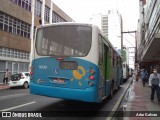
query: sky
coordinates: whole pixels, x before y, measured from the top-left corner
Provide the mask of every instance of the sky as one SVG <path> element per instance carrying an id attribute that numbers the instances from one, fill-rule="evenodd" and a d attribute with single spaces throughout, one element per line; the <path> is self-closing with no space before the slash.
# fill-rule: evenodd
<path id="1" fill-rule="evenodd" d="M 89 22 L 90 18 L 94 15 L 99 14 L 97 13 L 107 14 L 107 11 L 111 9 L 117 9 L 122 16 L 123 22 L 123 31 L 133 31 L 137 30 L 137 24 L 139 17 L 139 0 L 51 0 L 76 22 Z M 135 36 L 134 32 L 133 34 L 123 34 L 124 40 L 123 42 L 126 47 L 134 47 L 135 45 L 135 38 L 132 36 Z M 129 62 L 131 62 L 133 61 L 131 57 Z M 132 51 L 131 48 L 130 50 Z M 134 63 L 129 63 L 132 64 Z"/>
<path id="2" fill-rule="evenodd" d="M 136 30 L 137 28 L 137 23 L 139 16 L 139 0 L 51 0 L 66 13 L 74 20 L 77 22 L 89 22 L 89 20 L 92 16 L 92 15 L 100 13 L 107 14 L 107 11 L 110 9 L 117 9 L 122 15 L 122 17 L 124 25 L 124 30 L 128 31 L 129 30 Z"/>

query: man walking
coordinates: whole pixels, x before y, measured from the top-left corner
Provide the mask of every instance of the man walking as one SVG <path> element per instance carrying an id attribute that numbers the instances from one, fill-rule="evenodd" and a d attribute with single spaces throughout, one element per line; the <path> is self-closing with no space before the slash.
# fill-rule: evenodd
<path id="1" fill-rule="evenodd" d="M 160 104 L 160 74 L 156 72 L 158 71 L 155 69 L 153 69 L 153 73 L 150 75 L 149 80 L 149 85 L 151 88 L 151 99 L 153 102 L 154 99 L 154 95 L 156 90 L 158 100 L 158 104 Z"/>
<path id="2" fill-rule="evenodd" d="M 143 88 L 145 86 L 146 74 L 146 73 L 145 69 L 143 69 L 140 74 L 141 80 L 142 78 Z"/>

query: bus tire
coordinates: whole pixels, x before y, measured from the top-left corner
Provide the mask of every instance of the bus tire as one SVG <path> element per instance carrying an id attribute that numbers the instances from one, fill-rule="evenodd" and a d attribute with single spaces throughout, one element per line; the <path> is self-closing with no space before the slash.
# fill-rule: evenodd
<path id="1" fill-rule="evenodd" d="M 109 99 L 112 99 L 113 95 L 113 83 L 111 86 L 109 97 Z"/>
<path id="2" fill-rule="evenodd" d="M 120 87 L 120 84 L 119 84 L 117 85 L 116 86 L 116 90 L 117 92 Z"/>

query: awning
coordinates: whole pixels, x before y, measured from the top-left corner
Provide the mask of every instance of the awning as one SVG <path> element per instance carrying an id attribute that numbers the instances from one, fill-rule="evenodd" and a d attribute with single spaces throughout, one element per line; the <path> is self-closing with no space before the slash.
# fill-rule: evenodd
<path id="1" fill-rule="evenodd" d="M 160 33 L 156 33 L 154 36 L 154 37 L 151 42 L 150 42 L 145 50 L 144 49 L 142 60 L 143 62 L 147 62 L 158 61 L 160 60 Z"/>

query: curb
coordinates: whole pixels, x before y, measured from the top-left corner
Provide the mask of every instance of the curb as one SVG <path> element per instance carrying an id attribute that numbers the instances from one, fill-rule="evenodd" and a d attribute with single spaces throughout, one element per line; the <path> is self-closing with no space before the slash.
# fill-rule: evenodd
<path id="1" fill-rule="evenodd" d="M 127 87 L 119 98 L 115 105 L 114 106 L 111 111 L 114 111 L 110 113 L 109 116 L 109 118 L 108 116 L 106 120 L 113 120 L 114 116 L 120 105 L 127 91 L 131 84 L 131 82 L 130 82 Z"/>
<path id="2" fill-rule="evenodd" d="M 11 87 L 7 86 L 5 87 L 0 87 L 0 90 L 9 89 Z"/>
<path id="3" fill-rule="evenodd" d="M 0 83 L 0 90 L 9 89 L 11 87 L 7 86 L 3 86 L 5 85 L 2 83 Z"/>

